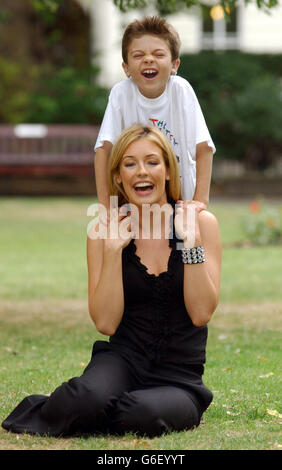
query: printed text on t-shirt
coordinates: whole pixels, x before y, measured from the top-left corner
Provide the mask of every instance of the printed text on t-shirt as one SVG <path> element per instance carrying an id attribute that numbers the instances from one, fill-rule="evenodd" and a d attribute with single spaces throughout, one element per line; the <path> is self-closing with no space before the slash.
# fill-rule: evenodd
<path id="1" fill-rule="evenodd" d="M 154 124 L 152 125 L 157 127 L 164 132 L 166 136 L 171 142 L 174 146 L 178 145 L 178 143 L 175 138 L 173 133 L 168 129 L 167 128 L 167 123 L 164 121 L 158 120 L 160 119 L 149 118 L 149 122 L 150 121 Z"/>

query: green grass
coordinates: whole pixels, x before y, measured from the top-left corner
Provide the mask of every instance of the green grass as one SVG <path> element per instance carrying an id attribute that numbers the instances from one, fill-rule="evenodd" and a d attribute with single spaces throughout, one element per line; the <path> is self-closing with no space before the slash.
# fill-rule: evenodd
<path id="1" fill-rule="evenodd" d="M 240 217 L 247 212 L 247 203 L 213 203 L 210 208 L 218 217 L 224 246 L 223 256 L 221 302 L 209 326 L 209 336 L 204 381 L 214 394 L 214 400 L 204 416 L 204 422 L 194 431 L 175 433 L 153 439 L 140 438 L 129 434 L 123 437 L 101 436 L 61 439 L 12 434 L 0 429 L 0 449 L 134 449 L 138 450 L 219 449 L 280 449 L 282 444 L 280 431 L 281 421 L 280 394 L 281 320 L 282 300 L 280 284 L 281 246 L 262 248 L 235 248 L 231 243 L 244 239 L 240 224 Z M 0 385 L 1 422 L 25 395 L 36 393 L 49 393 L 64 381 L 81 374 L 90 357 L 92 344 L 95 340 L 103 338 L 96 330 L 88 315 L 87 304 L 87 270 L 85 256 L 86 227 L 90 219 L 86 214 L 88 206 L 95 201 L 85 198 L 1 198 L 0 203 L 1 228 L 0 233 Z M 277 207 L 281 214 L 282 204 Z"/>
<path id="2" fill-rule="evenodd" d="M 87 217 L 87 208 L 94 201 L 77 198 L 72 200 L 52 198 L 48 199 L 25 198 L 19 199 L 0 199 L 1 232 L 0 237 L 0 277 L 5 280 L 0 286 L 0 298 L 5 299 L 58 298 L 85 298 L 87 291 L 86 240 L 87 225 L 91 218 Z"/>

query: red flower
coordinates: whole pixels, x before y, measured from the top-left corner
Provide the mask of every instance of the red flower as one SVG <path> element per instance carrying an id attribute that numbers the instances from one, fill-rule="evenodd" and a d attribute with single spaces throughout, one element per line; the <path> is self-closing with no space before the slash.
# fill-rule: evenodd
<path id="1" fill-rule="evenodd" d="M 256 213 L 260 211 L 260 207 L 258 203 L 259 202 L 253 201 L 252 201 L 249 206 L 251 211 L 251 212 Z"/>

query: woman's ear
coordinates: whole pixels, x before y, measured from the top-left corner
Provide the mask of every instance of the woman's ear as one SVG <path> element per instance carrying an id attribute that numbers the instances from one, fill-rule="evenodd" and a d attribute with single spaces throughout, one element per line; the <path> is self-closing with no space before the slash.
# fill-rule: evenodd
<path id="1" fill-rule="evenodd" d="M 116 183 L 119 184 L 121 183 L 121 179 L 119 173 L 117 173 L 114 178 Z"/>
<path id="2" fill-rule="evenodd" d="M 168 167 L 166 170 L 166 179 L 165 177 L 166 181 L 168 181 L 170 180 L 170 173 Z"/>

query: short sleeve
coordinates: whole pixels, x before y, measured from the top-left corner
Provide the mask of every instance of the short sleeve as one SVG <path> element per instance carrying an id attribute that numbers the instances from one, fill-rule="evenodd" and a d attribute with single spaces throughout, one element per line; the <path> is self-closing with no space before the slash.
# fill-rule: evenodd
<path id="1" fill-rule="evenodd" d="M 195 92 L 193 90 L 194 100 L 193 98 L 193 103 L 195 119 L 195 133 L 196 145 L 202 142 L 207 142 L 208 146 L 212 148 L 213 153 L 215 153 L 216 149 L 213 141 L 209 132 L 205 119 Z"/>
<path id="2" fill-rule="evenodd" d="M 176 100 L 178 100 L 181 111 L 182 118 L 186 125 L 184 127 L 186 135 L 185 136 L 185 140 L 191 157 L 194 161 L 196 157 L 196 145 L 202 142 L 207 142 L 208 146 L 212 148 L 213 153 L 215 153 L 216 149 L 210 134 L 201 108 L 195 92 L 189 82 L 181 77 L 177 77 L 176 84 L 179 86 L 176 88 L 177 92 Z"/>
<path id="3" fill-rule="evenodd" d="M 94 148 L 95 151 L 104 144 L 105 141 L 109 141 L 113 144 L 122 131 L 122 117 L 120 108 L 117 101 L 117 97 L 115 91 L 115 86 L 111 91 L 108 102 L 107 107 L 103 119 L 96 142 Z"/>

